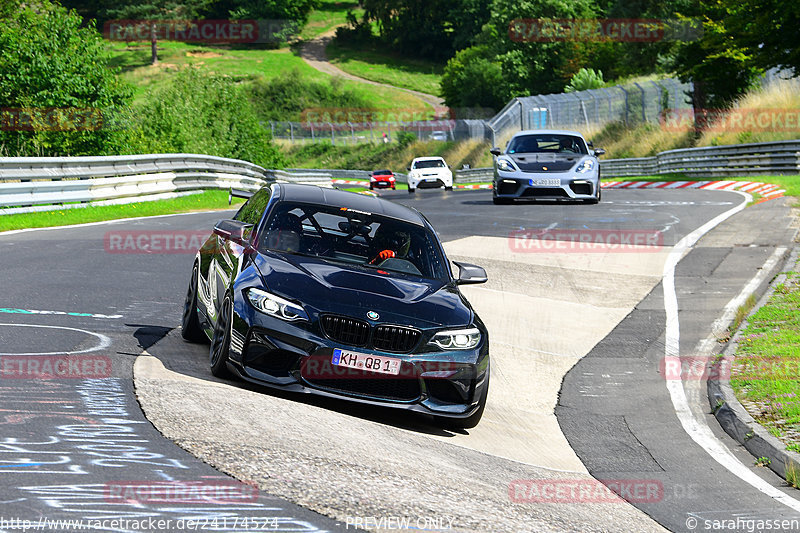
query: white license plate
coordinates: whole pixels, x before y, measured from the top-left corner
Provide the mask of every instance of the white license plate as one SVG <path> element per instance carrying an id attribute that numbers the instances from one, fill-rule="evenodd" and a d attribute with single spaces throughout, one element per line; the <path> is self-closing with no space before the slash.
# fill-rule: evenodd
<path id="1" fill-rule="evenodd" d="M 539 178 L 531 180 L 531 185 L 546 186 L 560 186 L 562 181 L 558 178 Z"/>
<path id="2" fill-rule="evenodd" d="M 338 349 L 334 349 L 331 363 L 334 365 L 363 370 L 385 374 L 396 375 L 400 373 L 401 359 L 381 356 L 364 354 Z"/>

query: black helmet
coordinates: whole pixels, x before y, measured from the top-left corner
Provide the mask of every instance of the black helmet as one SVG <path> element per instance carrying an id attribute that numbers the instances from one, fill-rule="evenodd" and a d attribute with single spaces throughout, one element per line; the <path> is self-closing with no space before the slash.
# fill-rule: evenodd
<path id="1" fill-rule="evenodd" d="M 394 251 L 397 257 L 405 257 L 409 252 L 411 241 L 411 237 L 409 232 L 391 225 L 384 223 L 378 229 L 373 240 L 374 246 L 378 251 L 386 249 Z"/>

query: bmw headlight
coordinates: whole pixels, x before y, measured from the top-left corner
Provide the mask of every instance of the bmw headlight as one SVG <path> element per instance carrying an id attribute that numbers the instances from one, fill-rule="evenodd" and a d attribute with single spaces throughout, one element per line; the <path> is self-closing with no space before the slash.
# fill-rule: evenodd
<path id="1" fill-rule="evenodd" d="M 480 343 L 481 337 L 480 331 L 476 328 L 466 328 L 468 329 L 448 330 L 437 332 L 429 343 L 437 346 L 441 349 L 446 350 L 465 350 L 474 348 Z"/>
<path id="2" fill-rule="evenodd" d="M 287 321 L 309 320 L 308 316 L 304 309 L 299 305 L 260 289 L 255 288 L 251 288 L 246 290 L 246 295 L 250 303 L 259 311 L 268 315 Z"/>
<path id="3" fill-rule="evenodd" d="M 517 170 L 511 161 L 507 159 L 502 158 L 498 158 L 496 162 L 498 170 L 506 172 L 516 172 Z"/>
<path id="4" fill-rule="evenodd" d="M 594 167 L 595 163 L 594 160 L 589 159 L 585 159 L 584 161 L 580 163 L 576 169 L 576 173 L 585 173 L 591 171 Z"/>

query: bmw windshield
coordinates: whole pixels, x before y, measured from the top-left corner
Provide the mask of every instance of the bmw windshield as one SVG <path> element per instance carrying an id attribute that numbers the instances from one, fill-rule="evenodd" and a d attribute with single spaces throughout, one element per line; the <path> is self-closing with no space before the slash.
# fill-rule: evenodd
<path id="1" fill-rule="evenodd" d="M 284 203 L 275 208 L 262 230 L 257 243 L 258 251 L 272 251 L 307 256 L 360 268 L 365 268 L 398 273 L 408 276 L 446 281 L 450 278 L 444 257 L 435 234 L 423 226 L 375 214 L 334 207 L 295 203 Z"/>

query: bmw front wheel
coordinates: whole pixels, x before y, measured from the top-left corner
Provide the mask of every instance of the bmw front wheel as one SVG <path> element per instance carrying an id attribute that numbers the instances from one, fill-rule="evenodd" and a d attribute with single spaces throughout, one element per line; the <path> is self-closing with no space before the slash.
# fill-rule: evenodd
<path id="1" fill-rule="evenodd" d="M 191 278 L 185 300 L 183 313 L 182 317 L 181 332 L 183 339 L 189 342 L 207 342 L 207 338 L 199 322 L 197 307 L 198 282 L 199 270 L 196 263 L 193 268 Z"/>
<path id="2" fill-rule="evenodd" d="M 213 375 L 220 378 L 230 378 L 231 374 L 227 367 L 228 362 L 231 338 L 232 308 L 232 301 L 230 295 L 226 295 L 220 307 L 217 319 L 214 326 L 214 330 L 210 350 L 210 368 Z"/>

